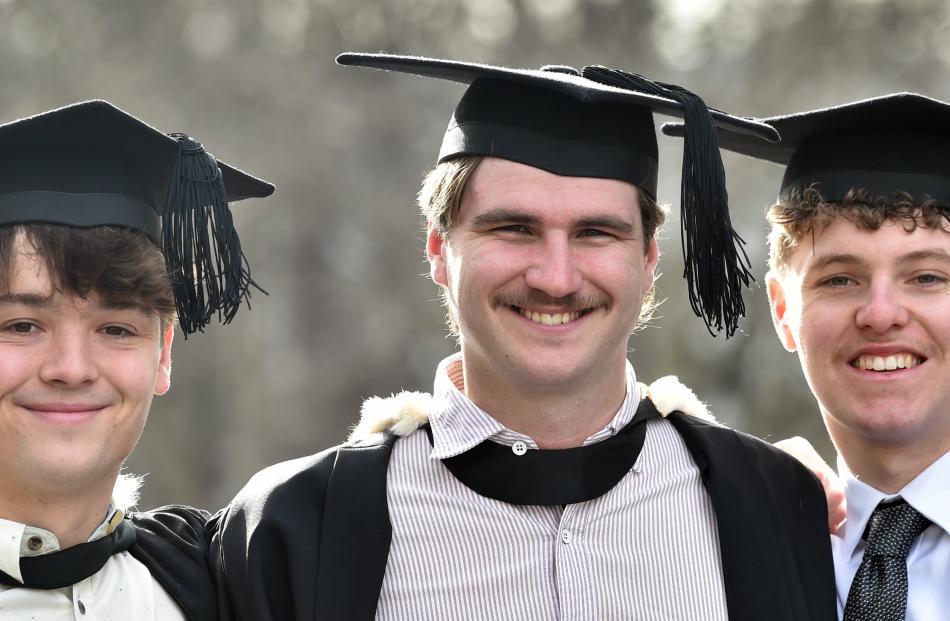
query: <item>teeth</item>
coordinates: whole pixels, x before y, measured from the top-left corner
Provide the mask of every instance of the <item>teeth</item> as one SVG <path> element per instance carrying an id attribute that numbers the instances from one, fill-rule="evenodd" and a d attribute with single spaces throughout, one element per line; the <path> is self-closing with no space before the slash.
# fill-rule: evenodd
<path id="1" fill-rule="evenodd" d="M 872 356 L 868 355 L 862 356 L 852 362 L 852 366 L 863 370 L 884 371 L 891 371 L 899 369 L 908 369 L 913 368 L 922 363 L 922 359 L 912 354 L 893 354 L 886 356 Z"/>
<path id="2" fill-rule="evenodd" d="M 531 321 L 544 325 L 557 325 L 566 324 L 579 318 L 580 312 L 549 314 L 529 311 L 525 309 L 520 309 L 520 314 Z"/>

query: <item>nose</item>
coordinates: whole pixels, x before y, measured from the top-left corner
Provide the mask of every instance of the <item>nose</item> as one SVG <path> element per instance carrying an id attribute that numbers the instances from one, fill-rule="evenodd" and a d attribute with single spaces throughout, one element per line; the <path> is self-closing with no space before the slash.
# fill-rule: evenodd
<path id="1" fill-rule="evenodd" d="M 50 346 L 46 351 L 46 356 L 41 366 L 40 377 L 44 382 L 66 386 L 77 386 L 94 382 L 98 376 L 98 369 L 93 357 L 92 346 L 85 334 L 68 332 L 60 332 L 52 335 Z"/>
<path id="2" fill-rule="evenodd" d="M 886 283 L 873 283 L 862 301 L 856 313 L 856 322 L 858 327 L 882 334 L 894 329 L 905 326 L 909 322 L 910 313 L 903 301 L 898 290 Z"/>
<path id="3" fill-rule="evenodd" d="M 550 236 L 543 239 L 537 250 L 525 275 L 526 284 L 531 288 L 541 291 L 554 298 L 560 298 L 579 291 L 583 280 L 573 248 L 566 236 Z"/>

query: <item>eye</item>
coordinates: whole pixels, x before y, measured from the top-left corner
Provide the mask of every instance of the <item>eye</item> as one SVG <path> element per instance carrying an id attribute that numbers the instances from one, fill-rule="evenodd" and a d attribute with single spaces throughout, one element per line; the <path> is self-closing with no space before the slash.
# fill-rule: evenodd
<path id="1" fill-rule="evenodd" d="M 38 326 L 32 322 L 28 321 L 15 321 L 5 326 L 4 330 L 17 334 L 29 334 L 39 330 Z"/>
<path id="2" fill-rule="evenodd" d="M 833 288 L 843 288 L 854 284 L 854 280 L 847 276 L 841 275 L 835 275 L 825 279 L 819 283 L 821 286 L 825 286 Z"/>
<path id="3" fill-rule="evenodd" d="M 935 286 L 947 283 L 947 278 L 941 275 L 932 273 L 925 273 L 915 276 L 912 281 L 916 284 L 926 286 Z"/>
<path id="4" fill-rule="evenodd" d="M 612 236 L 611 234 L 605 231 L 598 229 L 584 229 L 578 232 L 578 237 L 605 237 Z"/>
<path id="5" fill-rule="evenodd" d="M 103 328 L 102 331 L 107 335 L 111 337 L 121 337 L 134 336 L 134 333 L 129 329 L 125 327 L 117 325 L 110 325 Z"/>
<path id="6" fill-rule="evenodd" d="M 526 234 L 531 232 L 525 225 L 521 224 L 510 224 L 508 225 L 500 226 L 494 229 L 497 232 L 505 233 Z"/>

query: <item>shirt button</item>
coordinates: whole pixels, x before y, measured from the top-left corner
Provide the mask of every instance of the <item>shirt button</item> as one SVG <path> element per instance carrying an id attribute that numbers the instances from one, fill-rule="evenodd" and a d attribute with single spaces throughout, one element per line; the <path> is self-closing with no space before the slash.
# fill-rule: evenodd
<path id="1" fill-rule="evenodd" d="M 43 543 L 41 538 L 37 536 L 32 536 L 28 539 L 27 544 L 28 548 L 32 551 L 39 551 L 43 547 Z"/>
<path id="2" fill-rule="evenodd" d="M 511 448 L 514 454 L 518 456 L 524 455 L 527 451 L 527 444 L 523 441 L 518 440 L 513 443 Z"/>
<path id="3" fill-rule="evenodd" d="M 78 604 L 77 606 L 80 613 L 80 614 L 85 615 L 86 611 L 86 609 L 82 601 L 78 599 Z"/>
<path id="4" fill-rule="evenodd" d="M 570 544 L 572 540 L 572 535 L 571 531 L 567 529 L 563 529 L 560 533 L 560 539 L 563 544 Z"/>

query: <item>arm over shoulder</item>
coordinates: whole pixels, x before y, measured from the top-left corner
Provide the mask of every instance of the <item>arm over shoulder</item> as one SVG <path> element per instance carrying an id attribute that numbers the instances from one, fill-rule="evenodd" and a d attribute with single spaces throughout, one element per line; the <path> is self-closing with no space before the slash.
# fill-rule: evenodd
<path id="1" fill-rule="evenodd" d="M 216 514 L 210 522 L 212 570 L 217 581 L 221 618 L 248 621 L 313 619 L 318 552 L 327 487 L 338 451 L 335 447 L 315 455 L 274 465 L 254 475 L 228 506 Z"/>
<path id="2" fill-rule="evenodd" d="M 132 512 L 128 517 L 136 531 L 136 542 L 129 550 L 130 554 L 147 567 L 155 580 L 160 584 L 182 609 L 188 619 L 196 620 L 214 619 L 217 614 L 216 590 L 209 563 L 210 537 L 206 527 L 210 514 L 205 511 L 181 505 L 175 505 L 142 512 Z"/>

